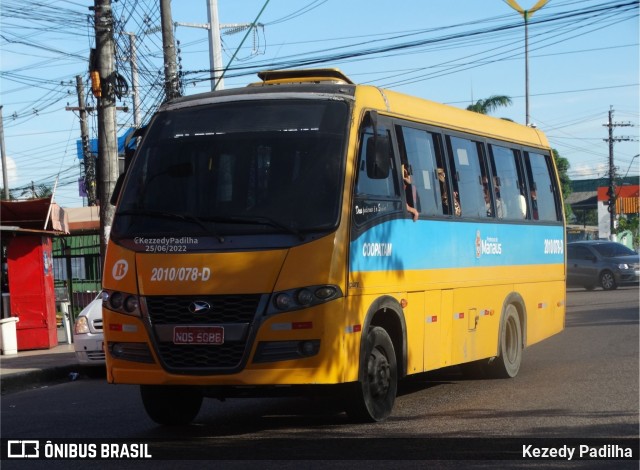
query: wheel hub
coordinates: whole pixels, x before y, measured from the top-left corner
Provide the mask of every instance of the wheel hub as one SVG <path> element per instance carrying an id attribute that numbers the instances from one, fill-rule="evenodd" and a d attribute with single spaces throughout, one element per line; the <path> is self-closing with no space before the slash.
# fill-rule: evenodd
<path id="1" fill-rule="evenodd" d="M 385 355 L 380 350 L 374 350 L 371 355 L 369 363 L 369 381 L 371 394 L 375 397 L 387 395 L 386 394 L 390 387 L 391 377 L 390 365 Z"/>

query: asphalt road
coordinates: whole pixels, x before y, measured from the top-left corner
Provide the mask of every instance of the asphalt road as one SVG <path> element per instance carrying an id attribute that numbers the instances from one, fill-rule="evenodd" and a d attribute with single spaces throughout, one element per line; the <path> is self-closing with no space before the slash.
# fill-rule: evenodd
<path id="1" fill-rule="evenodd" d="M 384 423 L 362 425 L 351 423 L 335 404 L 326 401 L 291 398 L 207 400 L 193 425 L 177 428 L 159 427 L 144 414 L 137 386 L 109 385 L 101 378 L 80 380 L 2 396 L 2 439 L 114 438 L 140 440 L 157 439 L 167 452 L 200 448 L 223 441 L 243 458 L 264 439 L 280 439 L 283 447 L 276 455 L 267 454 L 267 458 L 288 459 L 292 450 L 325 439 L 326 458 L 340 459 L 340 452 L 359 452 L 358 458 L 370 456 L 373 460 L 385 455 L 378 445 L 385 442 L 402 443 L 402 448 L 430 444 L 448 445 L 451 437 L 456 443 L 468 442 L 471 447 L 488 442 L 498 446 L 512 438 L 534 441 L 541 438 L 553 438 L 557 443 L 594 438 L 638 438 L 639 420 L 639 313 L 638 286 L 610 292 L 569 289 L 565 331 L 526 350 L 518 378 L 506 380 L 468 380 L 455 368 L 419 376 L 403 384 L 392 416 Z M 349 438 L 365 438 L 371 454 L 357 447 L 359 442 Z"/>

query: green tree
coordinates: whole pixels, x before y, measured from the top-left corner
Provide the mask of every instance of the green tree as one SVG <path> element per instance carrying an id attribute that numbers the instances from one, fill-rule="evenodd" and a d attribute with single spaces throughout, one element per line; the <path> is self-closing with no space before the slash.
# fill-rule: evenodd
<path id="1" fill-rule="evenodd" d="M 510 97 L 502 95 L 493 95 L 486 99 L 481 99 L 470 105 L 466 109 L 470 111 L 482 114 L 489 114 L 501 107 L 511 106 L 512 102 Z"/>
<path id="2" fill-rule="evenodd" d="M 569 161 L 565 158 L 560 156 L 559 152 L 555 149 L 552 149 L 553 156 L 557 169 L 563 198 L 565 201 L 572 192 L 571 185 L 571 180 L 568 175 L 568 171 L 570 167 Z M 570 204 L 566 203 L 564 205 L 566 218 L 573 214 Z"/>
<path id="3" fill-rule="evenodd" d="M 617 228 L 614 230 L 617 235 L 624 231 L 629 230 L 632 234 L 632 242 L 635 249 L 640 245 L 640 239 L 639 218 L 637 214 L 626 214 L 618 219 Z"/>

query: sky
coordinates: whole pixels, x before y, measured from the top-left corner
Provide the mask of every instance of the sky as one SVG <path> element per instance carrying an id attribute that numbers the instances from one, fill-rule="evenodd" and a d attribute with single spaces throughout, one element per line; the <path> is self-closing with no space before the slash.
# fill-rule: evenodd
<path id="1" fill-rule="evenodd" d="M 513 103 L 492 113 L 525 124 L 525 85 L 524 22 L 522 16 L 502 0 L 241 0 L 217 0 L 223 46 L 224 88 L 242 87 L 257 80 L 256 72 L 267 69 L 337 67 L 355 82 L 378 86 L 463 108 L 477 100 L 505 94 Z M 607 120 L 613 110 L 614 160 L 618 176 L 638 176 L 640 168 L 639 146 L 640 102 L 638 0 L 551 0 L 530 16 L 528 27 L 529 49 L 529 98 L 531 123 L 546 133 L 552 147 L 570 162 L 569 176 L 574 180 L 607 177 L 609 153 Z M 82 176 L 76 141 L 81 137 L 78 113 L 64 108 L 78 106 L 74 77 L 82 76 L 88 106 L 95 106 L 88 79 L 89 50 L 96 45 L 91 0 L 1 0 L 0 5 L 0 101 L 10 190 L 18 198 L 29 197 L 31 185 L 56 187 L 54 199 L 63 207 L 82 207 L 88 200 L 79 196 L 78 181 Z M 116 19 L 117 69 L 131 87 L 129 33 L 135 34 L 140 75 L 141 120 L 144 124 L 164 98 L 159 0 L 112 0 Z M 187 95 L 210 91 L 208 31 L 184 24 L 207 24 L 207 0 L 175 0 L 171 3 L 183 91 Z M 132 96 L 122 96 L 116 106 L 130 108 L 117 114 L 120 134 L 133 125 Z M 89 114 L 89 137 L 96 138 L 96 114 Z M 531 9 L 537 0 L 515 0 L 524 9 Z"/>

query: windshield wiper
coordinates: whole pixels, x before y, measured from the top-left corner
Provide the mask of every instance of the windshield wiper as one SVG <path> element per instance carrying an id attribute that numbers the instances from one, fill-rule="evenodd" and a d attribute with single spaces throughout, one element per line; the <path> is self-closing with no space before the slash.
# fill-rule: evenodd
<path id="1" fill-rule="evenodd" d="M 224 243 L 224 238 L 220 235 L 212 228 L 205 223 L 204 220 L 193 215 L 188 214 L 164 211 L 146 210 L 135 210 L 125 210 L 117 212 L 116 215 L 145 216 L 162 218 L 183 220 L 194 223 L 199 226 L 208 234 L 216 238 L 220 243 Z"/>

